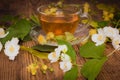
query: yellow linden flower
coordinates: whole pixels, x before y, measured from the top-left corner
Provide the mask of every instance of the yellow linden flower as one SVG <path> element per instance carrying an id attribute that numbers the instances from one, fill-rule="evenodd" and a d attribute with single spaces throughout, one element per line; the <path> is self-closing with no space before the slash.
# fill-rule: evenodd
<path id="1" fill-rule="evenodd" d="M 109 21 L 110 19 L 107 15 L 105 18 L 104 16 L 104 21 Z"/>
<path id="2" fill-rule="evenodd" d="M 103 11 L 103 16 L 108 16 L 108 11 L 104 10 Z"/>
<path id="3" fill-rule="evenodd" d="M 88 13 L 89 11 L 89 9 L 90 5 L 86 2 L 84 5 L 84 13 Z"/>
<path id="4" fill-rule="evenodd" d="M 103 10 L 103 17 L 104 21 L 110 21 L 108 20 L 113 19 L 114 15 L 114 14 L 107 11 Z"/>
<path id="5" fill-rule="evenodd" d="M 53 32 L 48 32 L 46 38 L 48 40 L 53 39 L 55 35 L 54 34 Z"/>
<path id="6" fill-rule="evenodd" d="M 52 15 L 50 14 L 55 15 L 55 13 L 57 10 L 57 8 L 53 7 L 49 8 L 51 9 L 46 9 L 45 12 L 47 15 Z"/>
<path id="7" fill-rule="evenodd" d="M 33 63 L 34 64 L 30 64 L 27 68 L 27 69 L 32 75 L 36 75 L 37 71 L 37 70 L 39 67 L 37 64 Z"/>
<path id="8" fill-rule="evenodd" d="M 90 35 L 96 34 L 97 33 L 96 29 L 90 29 L 89 34 Z"/>
<path id="9" fill-rule="evenodd" d="M 113 19 L 114 15 L 113 13 L 110 13 L 109 16 L 110 19 Z"/>
<path id="10" fill-rule="evenodd" d="M 41 44 L 45 44 L 47 42 L 44 36 L 40 34 L 37 39 L 40 45 Z"/>
<path id="11" fill-rule="evenodd" d="M 41 70 L 45 75 L 48 68 L 47 65 L 43 64 L 41 66 Z"/>
<path id="12" fill-rule="evenodd" d="M 46 71 L 48 69 L 47 65 L 43 64 L 42 67 L 42 69 Z"/>

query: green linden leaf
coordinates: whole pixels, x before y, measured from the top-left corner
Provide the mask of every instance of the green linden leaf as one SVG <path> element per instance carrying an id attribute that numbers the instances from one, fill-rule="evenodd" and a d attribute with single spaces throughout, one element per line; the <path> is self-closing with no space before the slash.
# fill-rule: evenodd
<path id="1" fill-rule="evenodd" d="M 39 51 L 49 52 L 53 52 L 56 47 L 57 49 L 57 46 L 44 45 L 38 45 L 34 46 L 31 48 Z"/>
<path id="2" fill-rule="evenodd" d="M 99 28 L 102 28 L 108 25 L 109 23 L 109 21 L 99 21 L 98 24 Z"/>
<path id="3" fill-rule="evenodd" d="M 89 58 L 100 58 L 104 56 L 103 53 L 105 49 L 105 44 L 99 45 L 101 46 L 96 46 L 95 43 L 94 43 L 90 41 L 88 42 L 84 45 L 80 47 L 80 54 L 82 57 Z"/>
<path id="4" fill-rule="evenodd" d="M 30 25 L 29 21 L 28 21 L 25 19 L 21 19 L 16 22 L 16 23 L 9 27 L 8 32 L 10 33 L 4 38 L 0 39 L 0 42 L 1 40 L 2 44 L 6 44 L 4 43 L 9 40 L 13 37 L 17 37 L 21 39 L 22 40 L 23 40 L 25 36 L 29 33 L 31 29 L 31 25 Z"/>
<path id="5" fill-rule="evenodd" d="M 73 63 L 76 63 L 76 54 L 72 46 L 69 42 L 62 40 L 57 40 L 58 44 L 61 45 L 66 45 L 68 48 L 67 54 L 70 56 Z"/>
<path id="6" fill-rule="evenodd" d="M 81 74 L 85 77 L 89 79 L 87 80 L 95 80 L 95 79 L 99 73 L 103 65 L 107 59 L 107 57 L 104 57 L 100 59 L 92 59 L 87 61 L 83 66 L 81 70 Z"/>
<path id="7" fill-rule="evenodd" d="M 71 70 L 65 73 L 64 78 L 64 80 L 76 80 L 77 78 L 78 73 L 78 69 L 77 66 L 73 66 Z"/>

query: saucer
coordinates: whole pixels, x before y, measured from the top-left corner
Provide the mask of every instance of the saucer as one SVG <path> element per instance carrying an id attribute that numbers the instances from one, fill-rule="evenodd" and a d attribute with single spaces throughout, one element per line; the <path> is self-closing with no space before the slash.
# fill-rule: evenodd
<path id="1" fill-rule="evenodd" d="M 83 24 L 79 24 L 74 34 L 73 34 L 75 38 L 76 39 L 69 42 L 69 44 L 70 42 L 72 46 L 73 45 L 78 44 L 83 42 L 89 38 L 89 28 L 84 26 Z M 32 28 L 30 34 L 31 38 L 36 42 L 38 42 L 37 39 L 40 34 L 44 36 L 45 38 L 46 36 L 46 35 L 44 31 L 42 30 L 40 26 L 36 26 Z M 45 45 L 57 46 L 57 42 L 55 41 L 47 41 L 47 43 Z"/>

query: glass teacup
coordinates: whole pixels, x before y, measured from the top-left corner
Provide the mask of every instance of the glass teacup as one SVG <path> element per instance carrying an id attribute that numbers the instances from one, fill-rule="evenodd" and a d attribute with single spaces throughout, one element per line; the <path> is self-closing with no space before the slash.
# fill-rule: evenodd
<path id="1" fill-rule="evenodd" d="M 80 22 L 81 24 L 81 20 L 86 17 L 87 18 L 89 17 L 87 16 L 83 16 L 81 9 L 81 7 L 75 4 L 66 4 L 62 5 L 62 7 L 56 6 L 49 7 L 51 6 L 49 5 L 43 5 L 41 6 L 37 9 L 39 13 L 39 18 L 41 25 L 43 31 L 47 34 L 48 32 L 52 32 L 56 35 L 62 35 L 66 32 L 70 32 L 70 33 L 74 34 L 74 33 L 76 30 L 79 24 Z M 83 25 L 86 26 L 87 26 L 87 24 Z"/>

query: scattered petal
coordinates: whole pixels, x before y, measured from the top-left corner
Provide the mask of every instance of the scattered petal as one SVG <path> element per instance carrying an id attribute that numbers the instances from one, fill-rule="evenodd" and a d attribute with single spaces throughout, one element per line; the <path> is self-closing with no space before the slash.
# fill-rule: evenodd
<path id="1" fill-rule="evenodd" d="M 0 43 L 0 51 L 1 51 L 3 46 L 1 42 Z"/>
<path id="2" fill-rule="evenodd" d="M 0 28 L 0 38 L 2 38 L 6 37 L 9 33 L 8 31 L 5 35 L 5 30 L 2 28 Z"/>

